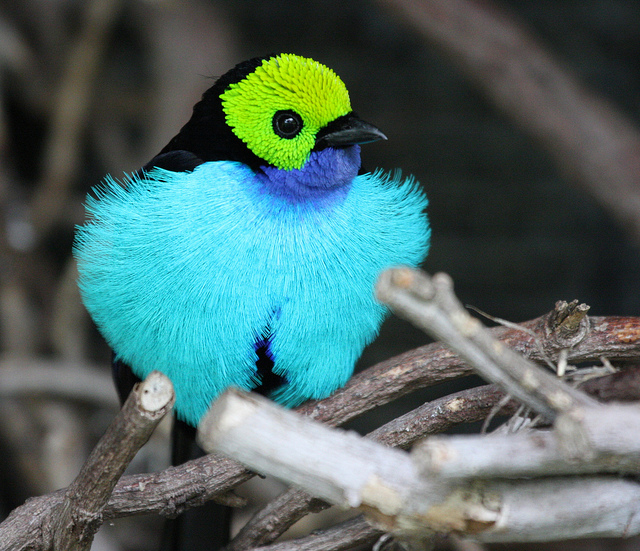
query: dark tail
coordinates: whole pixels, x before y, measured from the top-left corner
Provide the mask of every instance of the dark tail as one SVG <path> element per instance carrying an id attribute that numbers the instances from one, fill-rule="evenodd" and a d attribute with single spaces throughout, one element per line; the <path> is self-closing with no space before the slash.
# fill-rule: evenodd
<path id="1" fill-rule="evenodd" d="M 208 502 L 202 506 L 191 509 L 173 519 L 167 519 L 164 524 L 160 551 L 215 551 L 222 548 L 229 542 L 232 508 L 213 502 Z M 196 429 L 179 420 L 175 420 L 172 432 L 172 465 L 179 465 L 192 459 L 201 457 L 206 454 L 196 443 L 195 439 Z M 133 387 L 140 379 L 133 374 L 129 366 L 113 357 L 112 370 L 114 380 L 121 402 L 125 400 Z"/>
<path id="2" fill-rule="evenodd" d="M 229 542 L 230 534 L 231 515 L 232 511 L 229 507 L 210 501 L 202 506 L 188 510 L 174 519 L 168 519 L 164 525 L 162 541 L 160 551 L 214 551 L 222 548 Z M 195 442 L 196 429 L 180 421 L 175 419 L 172 434 L 172 465 L 178 465 L 192 459 L 201 457 L 206 454 Z"/>

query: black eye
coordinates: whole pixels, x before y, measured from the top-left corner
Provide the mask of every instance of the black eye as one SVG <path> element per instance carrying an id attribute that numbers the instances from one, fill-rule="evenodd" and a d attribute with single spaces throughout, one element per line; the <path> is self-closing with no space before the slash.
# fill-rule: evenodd
<path id="1" fill-rule="evenodd" d="M 273 129 L 278 136 L 287 139 L 291 139 L 299 134 L 303 127 L 302 117 L 293 111 L 287 110 L 275 112 L 272 121 Z"/>

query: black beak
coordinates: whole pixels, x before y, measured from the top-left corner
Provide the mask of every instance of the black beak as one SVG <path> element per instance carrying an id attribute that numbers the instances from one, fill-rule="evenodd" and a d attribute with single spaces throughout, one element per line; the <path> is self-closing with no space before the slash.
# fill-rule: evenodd
<path id="1" fill-rule="evenodd" d="M 316 140 L 316 149 L 322 149 L 326 147 L 344 147 L 357 144 L 362 144 L 372 142 L 379 140 L 386 140 L 387 138 L 378 128 L 368 123 L 363 121 L 354 114 L 350 113 L 335 120 L 319 131 Z"/>

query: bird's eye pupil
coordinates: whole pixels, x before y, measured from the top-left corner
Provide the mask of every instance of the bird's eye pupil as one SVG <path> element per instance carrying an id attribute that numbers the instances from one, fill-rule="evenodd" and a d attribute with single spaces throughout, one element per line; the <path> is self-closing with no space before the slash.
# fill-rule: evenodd
<path id="1" fill-rule="evenodd" d="M 272 120 L 274 131 L 279 136 L 286 139 L 291 139 L 298 135 L 302 129 L 303 125 L 303 121 L 299 114 L 298 114 L 293 111 L 286 110 L 288 111 L 279 111 L 275 113 Z"/>

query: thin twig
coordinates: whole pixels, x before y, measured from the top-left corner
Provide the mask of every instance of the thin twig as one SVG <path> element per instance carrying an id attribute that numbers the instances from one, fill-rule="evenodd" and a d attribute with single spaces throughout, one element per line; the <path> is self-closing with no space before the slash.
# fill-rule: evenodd
<path id="1" fill-rule="evenodd" d="M 499 317 L 493 316 L 475 307 L 467 304 L 466 308 L 470 309 L 493 322 L 503 326 L 525 332 L 531 336 L 542 358 L 549 368 L 556 370 L 557 366 L 546 354 L 541 341 L 538 338 L 534 331 L 521 324 L 514 323 Z M 565 351 L 563 350 L 559 353 L 562 355 Z"/>

